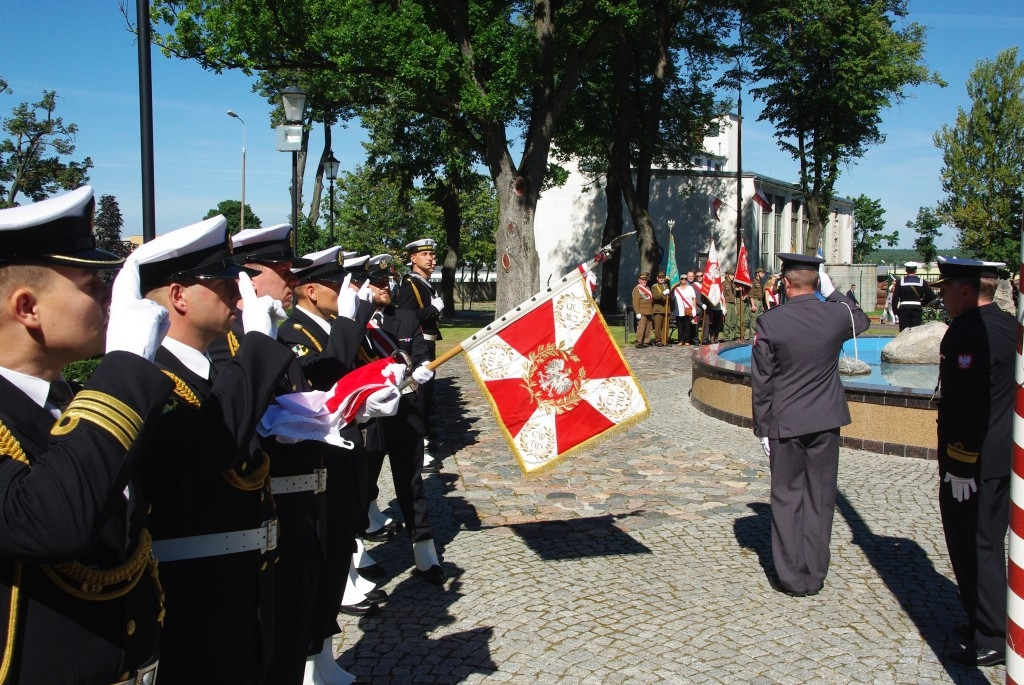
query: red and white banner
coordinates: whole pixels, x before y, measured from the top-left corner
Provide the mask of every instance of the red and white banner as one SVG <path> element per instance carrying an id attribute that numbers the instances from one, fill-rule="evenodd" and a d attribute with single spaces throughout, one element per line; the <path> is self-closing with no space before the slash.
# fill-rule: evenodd
<path id="1" fill-rule="evenodd" d="M 1005 655 L 1006 661 L 1006 684 L 1012 685 L 1024 682 L 1024 297 L 1018 297 L 1017 311 L 1018 329 L 1015 374 L 1016 384 L 1012 435 L 1013 443 L 1011 474 L 1007 584 L 1007 622 Z M 1020 257 L 1021 268 L 1024 268 L 1024 242 L 1022 242 Z M 1024 216 L 1022 216 L 1022 240 L 1024 240 Z"/>
<path id="2" fill-rule="evenodd" d="M 769 211 L 771 208 L 771 204 L 762 189 L 757 188 L 752 200 L 765 211 Z"/>
<path id="3" fill-rule="evenodd" d="M 462 343 L 470 368 L 490 404 L 502 430 L 523 472 L 528 475 L 548 469 L 569 454 L 588 448 L 649 416 L 648 401 L 611 335 L 581 274 L 575 270 L 553 289 L 534 297 Z"/>
<path id="4" fill-rule="evenodd" d="M 707 261 L 704 268 L 704 277 L 701 284 L 701 292 L 712 304 L 716 305 L 722 300 L 722 275 L 717 255 L 717 252 L 714 241 L 712 239 Z"/>
<path id="5" fill-rule="evenodd" d="M 709 213 L 712 220 L 717 221 L 719 220 L 718 210 L 722 207 L 723 201 L 711 194 L 708 195 L 709 209 Z"/>
<path id="6" fill-rule="evenodd" d="M 752 284 L 748 261 L 748 255 L 744 244 L 741 240 L 741 244 L 734 278 L 734 282 L 743 286 L 750 288 Z"/>

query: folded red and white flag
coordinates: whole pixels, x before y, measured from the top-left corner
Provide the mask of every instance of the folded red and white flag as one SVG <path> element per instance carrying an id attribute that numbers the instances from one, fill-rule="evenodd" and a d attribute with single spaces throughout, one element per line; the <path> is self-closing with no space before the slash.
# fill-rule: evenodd
<path id="1" fill-rule="evenodd" d="M 550 468 L 567 455 L 592 446 L 649 416 L 648 402 L 599 313 L 583 274 L 576 270 L 567 275 L 559 285 L 530 299 L 462 343 L 471 371 L 481 387 L 522 470 L 528 475 Z"/>
<path id="2" fill-rule="evenodd" d="M 256 431 L 263 437 L 275 436 L 279 442 L 288 443 L 306 440 L 315 440 L 345 447 L 339 433 L 346 425 L 375 417 L 395 415 L 400 397 L 399 387 L 404 379 L 405 366 L 387 357 L 354 370 L 337 381 L 330 391 L 314 391 L 291 393 L 278 396 L 265 412 Z"/>

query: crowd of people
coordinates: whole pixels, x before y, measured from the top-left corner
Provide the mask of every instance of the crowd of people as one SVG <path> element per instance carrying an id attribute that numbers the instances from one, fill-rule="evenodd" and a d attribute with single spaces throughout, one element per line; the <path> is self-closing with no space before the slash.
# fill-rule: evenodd
<path id="1" fill-rule="evenodd" d="M 87 187 L 31 205 L 0 210 L 0 485 L 3 519 L 0 594 L 6 626 L 0 681 L 14 683 L 188 683 L 346 685 L 360 681 L 337 665 L 331 637 L 340 632 L 339 615 L 377 612 L 388 596 L 377 584 L 389 574 L 367 554 L 366 541 L 409 540 L 412 574 L 443 587 L 447 576 L 433 541 L 422 481 L 438 319 L 445 305 L 429 281 L 436 262 L 433 239 L 407 244 L 410 271 L 399 281 L 392 256 L 348 253 L 337 248 L 296 256 L 291 225 L 243 230 L 231 238 L 221 215 L 163 234 L 122 259 L 95 247 L 93 190 Z M 376 483 L 387 458 L 404 527 L 380 510 Z M 104 354 L 82 388 L 62 377 L 67 364 Z M 119 268 L 111 287 L 101 276 Z"/>

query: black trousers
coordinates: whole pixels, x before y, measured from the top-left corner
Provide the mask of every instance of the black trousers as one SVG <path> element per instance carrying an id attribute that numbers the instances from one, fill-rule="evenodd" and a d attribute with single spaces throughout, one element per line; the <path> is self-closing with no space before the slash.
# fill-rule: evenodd
<path id="1" fill-rule="evenodd" d="M 676 316 L 677 326 L 677 340 L 681 343 L 691 343 L 694 335 L 692 317 L 686 316 Z"/>
<path id="2" fill-rule="evenodd" d="M 896 313 L 899 319 L 899 329 L 901 332 L 908 327 L 913 327 L 921 325 L 922 321 L 922 308 L 918 306 L 899 307 Z"/>
<path id="3" fill-rule="evenodd" d="M 836 499 L 839 449 L 839 428 L 790 438 L 770 439 L 772 534 L 772 552 L 776 571 L 783 586 L 795 592 L 817 591 L 823 586 L 830 563 L 830 539 Z"/>
<path id="4" fill-rule="evenodd" d="M 950 484 L 941 482 L 939 500 L 943 530 L 951 563 L 959 590 L 959 596 L 970 626 L 974 631 L 973 639 L 976 645 L 1001 651 L 1005 643 L 1007 578 L 1006 574 L 1005 543 L 1009 517 L 1010 477 L 983 480 L 978 485 L 978 491 L 963 502 L 958 502 L 953 496 Z"/>
<path id="5" fill-rule="evenodd" d="M 383 466 L 383 461 L 386 453 L 390 463 L 395 492 L 406 528 L 412 542 L 432 539 L 432 532 L 427 519 L 428 504 L 423 489 L 422 473 L 424 452 L 422 423 L 418 419 L 412 399 L 407 403 L 404 399 L 396 416 L 375 419 L 375 434 L 372 439 L 368 430 L 367 442 L 369 498 L 376 498 L 378 491 L 377 483 Z"/>

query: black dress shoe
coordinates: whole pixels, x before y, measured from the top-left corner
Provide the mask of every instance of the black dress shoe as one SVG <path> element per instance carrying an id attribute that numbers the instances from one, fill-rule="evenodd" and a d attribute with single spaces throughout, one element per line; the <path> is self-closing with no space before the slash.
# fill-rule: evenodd
<path id="1" fill-rule="evenodd" d="M 783 586 L 777 574 L 771 573 L 768 578 L 770 586 L 775 590 L 791 597 L 803 597 L 816 595 L 820 592 L 821 588 L 813 590 L 801 591 L 797 591 L 786 588 Z"/>
<path id="2" fill-rule="evenodd" d="M 388 594 L 385 590 L 379 589 L 375 589 L 366 593 L 366 601 L 377 604 L 382 604 L 387 602 L 389 598 Z"/>
<path id="3" fill-rule="evenodd" d="M 420 576 L 424 578 L 428 582 L 435 585 L 443 585 L 447 578 L 446 572 L 444 570 L 440 565 L 435 564 L 425 571 L 421 570 L 417 567 L 413 567 L 413 575 Z"/>
<path id="4" fill-rule="evenodd" d="M 340 611 L 348 615 L 357 616 L 369 616 L 374 615 L 379 612 L 380 608 L 378 604 L 366 600 L 350 605 L 340 605 Z"/>
<path id="5" fill-rule="evenodd" d="M 946 656 L 949 660 L 963 665 L 972 666 L 993 666 L 1005 664 L 1005 654 L 1004 650 L 995 650 L 970 644 L 950 651 Z"/>
<path id="6" fill-rule="evenodd" d="M 380 564 L 374 562 L 374 564 L 356 569 L 358 574 L 365 579 L 372 581 L 378 581 L 382 580 L 386 577 L 387 573 Z"/>

